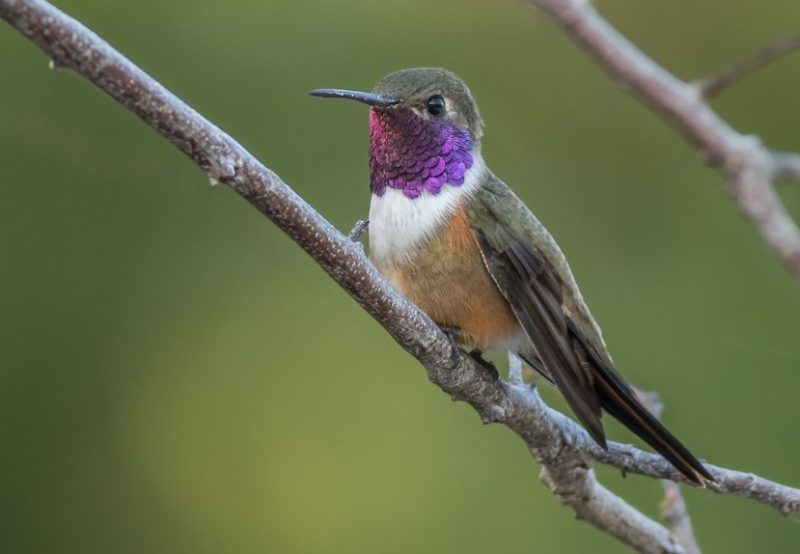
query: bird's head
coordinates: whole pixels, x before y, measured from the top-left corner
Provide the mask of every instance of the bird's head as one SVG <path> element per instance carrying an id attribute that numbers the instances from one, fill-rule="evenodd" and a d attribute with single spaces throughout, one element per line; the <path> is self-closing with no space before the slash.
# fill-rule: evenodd
<path id="1" fill-rule="evenodd" d="M 370 106 L 370 164 L 372 193 L 382 196 L 388 188 L 401 190 L 407 198 L 416 198 L 426 193 L 436 195 L 446 186 L 460 186 L 474 161 L 474 156 L 479 155 L 483 123 L 476 104 L 466 84 L 451 72 L 438 68 L 415 68 L 396 71 L 381 79 L 371 93 L 336 89 L 318 89 L 311 92 L 313 96 L 341 98 L 359 101 Z"/>

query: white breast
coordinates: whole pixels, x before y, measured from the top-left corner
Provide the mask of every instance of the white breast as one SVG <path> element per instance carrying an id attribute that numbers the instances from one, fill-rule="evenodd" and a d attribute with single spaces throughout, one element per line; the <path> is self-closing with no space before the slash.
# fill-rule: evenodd
<path id="1" fill-rule="evenodd" d="M 413 199 L 406 197 L 401 190 L 387 188 L 383 196 L 372 195 L 369 214 L 369 234 L 370 256 L 378 264 L 392 264 L 408 260 L 426 240 L 441 228 L 461 202 L 476 191 L 485 175 L 486 167 L 480 153 L 473 153 L 473 166 L 466 172 L 464 183 L 460 186 L 445 185 L 436 196 L 425 190 L 420 197 Z"/>

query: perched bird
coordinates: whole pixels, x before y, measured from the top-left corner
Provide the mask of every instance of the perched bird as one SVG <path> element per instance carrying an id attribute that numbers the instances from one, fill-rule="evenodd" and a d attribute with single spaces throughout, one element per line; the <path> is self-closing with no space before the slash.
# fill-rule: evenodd
<path id="1" fill-rule="evenodd" d="M 396 71 L 383 78 L 371 93 L 334 89 L 318 89 L 311 92 L 313 96 L 351 99 L 371 106 L 369 114 L 369 156 L 371 200 L 369 214 L 370 258 L 382 274 L 398 289 L 442 327 L 457 330 L 457 343 L 477 351 L 502 350 L 514 352 L 560 390 L 573 412 L 598 444 L 606 449 L 606 438 L 601 422 L 601 410 L 605 410 L 659 452 L 690 480 L 700 484 L 714 480 L 701 463 L 640 403 L 636 394 L 616 371 L 598 327 L 580 293 L 564 255 L 550 234 L 515 194 L 487 168 L 481 155 L 482 119 L 467 84 L 451 72 L 437 68 L 416 68 Z"/>

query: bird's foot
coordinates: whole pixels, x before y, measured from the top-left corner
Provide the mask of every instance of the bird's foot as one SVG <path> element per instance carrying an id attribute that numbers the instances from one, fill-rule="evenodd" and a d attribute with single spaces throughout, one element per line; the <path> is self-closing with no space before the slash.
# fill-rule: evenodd
<path id="1" fill-rule="evenodd" d="M 494 382 L 497 382 L 500 378 L 499 373 L 496 367 L 493 363 L 486 359 L 482 356 L 483 352 L 476 348 L 467 353 L 471 358 L 488 371 Z"/>
<path id="2" fill-rule="evenodd" d="M 350 231 L 347 235 L 348 239 L 357 244 L 363 251 L 364 245 L 359 240 L 362 235 L 368 228 L 369 220 L 358 219 Z"/>
<path id="3" fill-rule="evenodd" d="M 460 362 L 462 351 L 457 342 L 459 336 L 461 332 L 461 329 L 457 327 L 444 326 L 440 326 L 440 328 L 448 338 L 451 348 L 451 369 L 455 369 Z"/>

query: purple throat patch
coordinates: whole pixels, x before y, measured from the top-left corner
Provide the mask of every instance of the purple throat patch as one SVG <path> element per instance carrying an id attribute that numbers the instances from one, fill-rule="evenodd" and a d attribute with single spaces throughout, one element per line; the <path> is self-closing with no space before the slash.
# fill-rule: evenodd
<path id="1" fill-rule="evenodd" d="M 375 195 L 382 196 L 388 187 L 401 190 L 407 198 L 418 198 L 425 190 L 436 196 L 446 184 L 457 186 L 463 185 L 466 171 L 474 164 L 471 153 L 472 141 L 468 131 L 454 127 L 446 122 L 424 119 L 408 109 L 377 110 L 370 109 L 370 188 Z"/>

